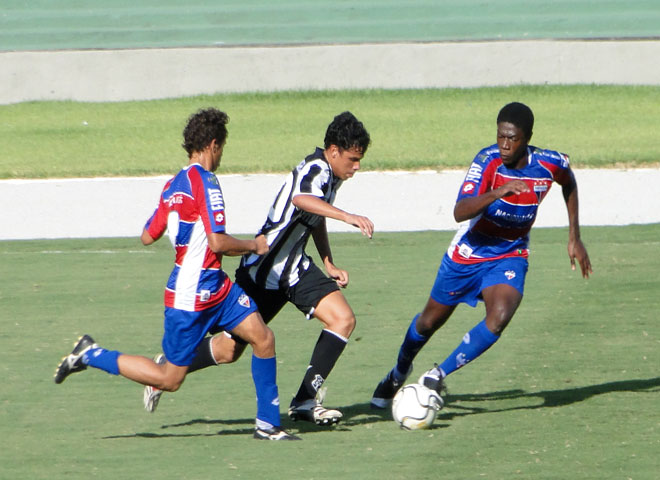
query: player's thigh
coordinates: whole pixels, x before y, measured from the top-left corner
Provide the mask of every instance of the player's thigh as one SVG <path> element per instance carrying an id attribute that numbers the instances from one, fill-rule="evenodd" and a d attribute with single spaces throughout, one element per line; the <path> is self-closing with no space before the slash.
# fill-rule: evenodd
<path id="1" fill-rule="evenodd" d="M 523 296 L 517 288 L 507 284 L 496 284 L 485 288 L 482 292 L 486 310 L 486 324 L 490 331 L 496 334 L 500 334 L 510 322 L 522 300 Z"/>
<path id="2" fill-rule="evenodd" d="M 355 326 L 355 316 L 353 311 L 341 291 L 337 290 L 327 295 L 320 300 L 314 311 L 314 316 L 327 328 L 344 336 L 349 336 L 352 332 Z"/>

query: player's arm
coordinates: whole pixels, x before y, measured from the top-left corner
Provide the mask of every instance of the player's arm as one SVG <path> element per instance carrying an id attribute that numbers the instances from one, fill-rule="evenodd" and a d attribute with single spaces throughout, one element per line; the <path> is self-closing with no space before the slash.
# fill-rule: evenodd
<path id="1" fill-rule="evenodd" d="M 369 218 L 363 216 L 351 214 L 340 209 L 332 205 L 318 197 L 308 194 L 299 194 L 294 196 L 292 202 L 294 206 L 301 210 L 324 217 L 341 221 L 360 229 L 363 235 L 373 238 L 374 224 Z"/>
<path id="2" fill-rule="evenodd" d="M 161 238 L 166 228 L 166 217 L 159 206 L 145 224 L 140 238 L 142 243 L 146 246 L 152 244 Z"/>
<path id="3" fill-rule="evenodd" d="M 320 257 L 329 276 L 335 280 L 340 287 L 345 288 L 349 282 L 349 277 L 348 272 L 335 266 L 333 261 L 327 230 L 325 218 L 324 217 L 317 227 L 312 230 L 312 237 Z"/>
<path id="4" fill-rule="evenodd" d="M 587 279 L 592 272 L 592 269 L 588 253 L 581 239 L 579 221 L 579 208 L 577 184 L 573 172 L 569 168 L 568 173 L 568 181 L 562 185 L 562 191 L 568 212 L 569 228 L 569 237 L 567 249 L 572 269 L 575 270 L 575 266 L 576 260 L 579 265 L 581 270 L 582 276 Z"/>
<path id="5" fill-rule="evenodd" d="M 212 232 L 207 234 L 209 249 L 215 253 L 230 256 L 237 256 L 250 253 L 254 253 L 260 255 L 267 253 L 269 249 L 265 235 L 259 235 L 253 239 L 242 240 L 225 233 L 214 233 Z"/>
<path id="6" fill-rule="evenodd" d="M 529 188 L 525 182 L 521 180 L 512 180 L 496 189 L 487 191 L 477 196 L 464 197 L 457 202 L 454 209 L 454 217 L 457 222 L 462 222 L 475 217 L 482 213 L 487 207 L 495 201 L 506 196 L 528 192 Z"/>
<path id="7" fill-rule="evenodd" d="M 150 245 L 154 243 L 157 239 L 155 239 L 151 236 L 146 228 L 144 228 L 142 233 L 141 236 L 141 240 L 144 246 L 149 245 Z"/>

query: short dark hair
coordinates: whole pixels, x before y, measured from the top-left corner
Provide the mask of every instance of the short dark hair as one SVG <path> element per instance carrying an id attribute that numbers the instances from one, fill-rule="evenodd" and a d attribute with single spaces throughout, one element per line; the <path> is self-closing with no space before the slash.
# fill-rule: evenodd
<path id="1" fill-rule="evenodd" d="M 347 150 L 355 147 L 364 154 L 370 143 L 370 138 L 369 134 L 362 123 L 348 110 L 336 116 L 328 127 L 325 135 L 324 144 L 326 150 L 331 145 L 335 145 L 342 149 Z"/>
<path id="2" fill-rule="evenodd" d="M 524 133 L 529 140 L 532 135 L 534 123 L 534 116 L 532 110 L 527 105 L 517 102 L 513 102 L 504 106 L 500 111 L 497 118 L 497 123 L 506 122 L 510 123 L 523 130 Z"/>
<path id="3" fill-rule="evenodd" d="M 205 109 L 201 109 L 189 117 L 187 124 L 183 131 L 184 142 L 182 146 L 186 151 L 190 157 L 193 152 L 198 152 L 203 150 L 215 139 L 219 145 L 224 144 L 227 136 L 227 130 L 226 126 L 229 121 L 229 117 L 226 113 L 214 108 L 209 108 Z"/>

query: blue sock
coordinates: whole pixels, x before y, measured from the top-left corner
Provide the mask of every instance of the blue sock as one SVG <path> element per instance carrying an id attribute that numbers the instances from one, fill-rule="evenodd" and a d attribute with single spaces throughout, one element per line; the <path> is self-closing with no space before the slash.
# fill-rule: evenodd
<path id="1" fill-rule="evenodd" d="M 279 400 L 278 389 L 276 382 L 276 357 L 264 359 L 257 357 L 253 354 L 252 359 L 252 374 L 257 396 L 257 421 L 265 422 L 273 426 L 280 427 L 280 422 Z"/>
<path id="2" fill-rule="evenodd" d="M 489 330 L 486 325 L 486 321 L 484 320 L 469 331 L 463 338 L 462 343 L 445 360 L 440 366 L 445 375 L 447 375 L 460 368 L 478 357 L 491 347 L 500 337 Z"/>
<path id="3" fill-rule="evenodd" d="M 394 370 L 394 374 L 398 380 L 402 380 L 407 374 L 411 366 L 414 359 L 418 353 L 427 342 L 429 338 L 418 333 L 416 329 L 416 322 L 419 315 L 418 313 L 413 319 L 406 333 L 398 355 L 397 363 Z"/>
<path id="4" fill-rule="evenodd" d="M 117 351 L 111 351 L 101 348 L 90 349 L 90 350 L 84 354 L 82 360 L 84 364 L 103 370 L 110 374 L 117 375 L 119 374 L 119 369 L 117 360 L 121 353 Z"/>

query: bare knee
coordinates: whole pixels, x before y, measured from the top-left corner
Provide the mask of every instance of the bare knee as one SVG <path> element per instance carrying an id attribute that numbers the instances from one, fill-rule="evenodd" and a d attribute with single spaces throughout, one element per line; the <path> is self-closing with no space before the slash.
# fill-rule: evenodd
<path id="1" fill-rule="evenodd" d="M 255 356 L 262 358 L 270 358 L 275 356 L 275 337 L 273 331 L 268 327 L 264 325 L 264 329 L 250 341 Z"/>
<path id="2" fill-rule="evenodd" d="M 440 304 L 431 298 L 430 297 L 423 310 L 417 318 L 415 326 L 418 333 L 427 337 L 431 336 L 441 327 L 445 324 L 452 314 L 456 306 L 453 306 Z"/>
<path id="3" fill-rule="evenodd" d="M 495 312 L 488 312 L 486 319 L 486 326 L 493 334 L 498 335 L 502 333 L 509 323 L 512 317 L 512 315 L 505 311 L 497 311 Z"/>
<path id="4" fill-rule="evenodd" d="M 156 387 L 164 391 L 171 392 L 176 392 L 180 388 L 183 383 L 185 377 L 180 378 L 176 377 L 165 377 L 162 382 Z"/>
<path id="5" fill-rule="evenodd" d="M 334 316 L 330 319 L 321 320 L 325 328 L 346 338 L 349 338 L 355 328 L 356 324 L 356 318 L 351 312 L 348 314 Z"/>
<path id="6" fill-rule="evenodd" d="M 493 302 L 486 305 L 486 326 L 494 334 L 499 335 L 503 332 L 510 322 L 514 315 L 519 302 Z"/>

